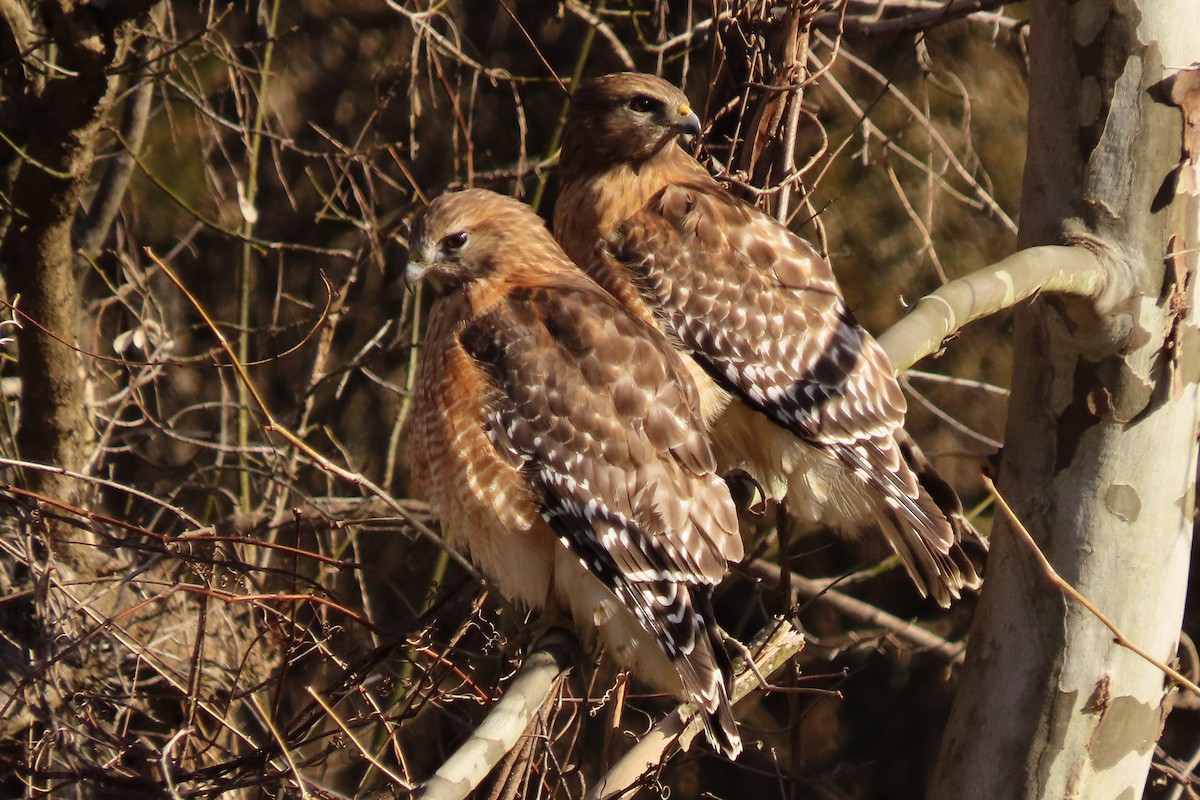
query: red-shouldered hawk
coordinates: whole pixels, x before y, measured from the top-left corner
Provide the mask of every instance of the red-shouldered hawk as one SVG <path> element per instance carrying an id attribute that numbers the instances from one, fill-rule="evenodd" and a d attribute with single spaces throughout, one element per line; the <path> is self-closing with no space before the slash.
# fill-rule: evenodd
<path id="1" fill-rule="evenodd" d="M 804 520 L 850 531 L 872 519 L 879 525 L 919 591 L 945 606 L 965 587 L 978 587 L 980 579 L 959 542 L 979 537 L 962 516 L 959 498 L 922 457 L 902 428 L 907 405 L 887 357 L 848 309 L 829 264 L 806 242 L 766 214 L 728 192 L 676 142 L 681 134 L 699 135 L 700 123 L 680 89 L 650 75 L 622 73 L 595 78 L 580 87 L 571 101 L 560 160 L 562 188 L 554 213 L 554 232 L 569 256 L 628 308 L 659 327 L 691 357 L 707 425 L 721 470 L 744 469 L 776 500 L 786 496 L 789 511 Z"/>
<path id="2" fill-rule="evenodd" d="M 424 279 L 439 290 L 424 339 L 409 444 L 414 480 L 439 520 L 448 543 L 466 553 L 503 595 L 526 608 L 568 612 L 585 643 L 599 640 L 634 676 L 687 702 L 700 711 L 709 741 L 732 759 L 742 748 L 728 697 L 729 661 L 711 610 L 711 596 L 729 561 L 743 557 L 735 507 L 719 475 L 699 418 L 698 393 L 681 358 L 658 330 L 630 313 L 570 262 L 533 210 L 518 201 L 479 189 L 438 197 L 415 221 L 410 239 L 409 283 Z"/>

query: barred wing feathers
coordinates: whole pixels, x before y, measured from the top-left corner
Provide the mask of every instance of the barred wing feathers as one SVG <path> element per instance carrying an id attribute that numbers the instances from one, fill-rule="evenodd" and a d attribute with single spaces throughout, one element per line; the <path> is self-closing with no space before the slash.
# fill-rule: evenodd
<path id="1" fill-rule="evenodd" d="M 632 316 L 580 273 L 573 285 L 527 280 L 512 287 L 503 301 L 466 325 L 459 336 L 463 347 L 495 381 L 495 399 L 487 414 L 487 433 L 495 449 L 525 474 L 544 519 L 589 572 L 605 584 L 654 636 L 677 669 L 687 691 L 718 718 L 707 720 L 710 737 L 730 755 L 740 749 L 724 683 L 724 652 L 711 641 L 716 622 L 703 613 L 713 586 L 723 578 L 727 560 L 742 558 L 735 511 L 724 485 L 714 473 L 715 460 L 697 417 L 698 398 L 678 356 L 657 330 Z"/>
<path id="2" fill-rule="evenodd" d="M 810 245 L 765 214 L 729 195 L 715 182 L 669 184 L 643 208 L 618 225 L 605 245 L 658 315 L 659 321 L 722 387 L 810 445 L 834 456 L 880 497 L 880 523 L 918 589 L 945 604 L 963 588 L 979 581 L 957 541 L 970 528 L 963 519 L 953 520 L 922 487 L 896 437 L 902 436 L 906 402 L 881 347 L 857 322 L 846 305 L 828 263 Z"/>

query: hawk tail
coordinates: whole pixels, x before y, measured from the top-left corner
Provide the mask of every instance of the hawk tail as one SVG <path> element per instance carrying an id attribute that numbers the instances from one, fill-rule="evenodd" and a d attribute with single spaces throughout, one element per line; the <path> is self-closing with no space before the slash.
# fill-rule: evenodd
<path id="1" fill-rule="evenodd" d="M 741 752 L 741 743 L 729 698 L 731 667 L 711 605 L 713 585 L 704 581 L 685 564 L 685 559 L 623 515 L 595 505 L 574 503 L 550 503 L 554 496 L 548 494 L 542 510 L 543 516 L 584 567 L 615 595 L 643 629 L 652 636 L 681 681 L 683 700 L 701 716 L 708 740 L 722 753 L 733 759 Z"/>
<path id="2" fill-rule="evenodd" d="M 643 628 L 653 635 L 678 676 L 683 690 L 682 698 L 701 721 L 706 737 L 714 748 L 732 760 L 742 752 L 742 744 L 731 704 L 732 666 L 723 642 L 723 634 L 715 621 L 711 601 L 713 586 L 708 584 L 685 584 L 660 581 L 618 586 L 616 592 L 634 612 Z"/>
<path id="3" fill-rule="evenodd" d="M 700 713 L 706 737 L 712 746 L 731 760 L 735 760 L 742 751 L 742 742 L 733 712 L 730 691 L 732 684 L 732 666 L 723 642 L 723 635 L 715 622 L 711 601 L 712 587 L 695 586 L 691 592 L 695 611 L 696 645 L 690 654 L 684 655 L 677 665 L 683 683 L 694 699 L 692 704 Z"/>
<path id="4" fill-rule="evenodd" d="M 902 429 L 895 432 L 895 440 L 904 464 L 916 478 L 916 496 L 900 490 L 900 486 L 889 486 L 887 495 L 903 494 L 902 502 L 896 503 L 888 496 L 881 525 L 886 536 L 922 596 L 931 596 L 944 608 L 966 588 L 977 589 L 982 580 L 964 546 L 986 551 L 986 544 L 963 514 L 961 502 L 953 489 L 936 471 L 911 438 Z"/>
<path id="5" fill-rule="evenodd" d="M 893 508 L 889 505 L 879 518 L 879 525 L 889 544 L 896 553 L 914 585 L 923 597 L 931 596 L 941 607 L 948 607 L 952 601 L 959 598 L 964 588 L 978 588 L 981 580 L 973 564 L 957 538 L 957 524 L 934 507 L 928 510 L 936 512 L 920 522 L 915 522 L 908 514 Z M 933 506 L 928 494 L 923 492 L 915 502 L 922 507 Z"/>
<path id="6" fill-rule="evenodd" d="M 706 737 L 712 746 L 730 760 L 736 760 L 742 751 L 743 747 L 730 701 L 723 686 L 720 691 L 720 698 L 716 710 L 706 712 L 704 723 Z"/>

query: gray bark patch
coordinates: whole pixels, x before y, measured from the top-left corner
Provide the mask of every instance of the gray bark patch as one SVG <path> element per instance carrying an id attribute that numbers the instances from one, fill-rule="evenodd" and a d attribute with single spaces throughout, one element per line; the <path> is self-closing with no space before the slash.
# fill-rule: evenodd
<path id="1" fill-rule="evenodd" d="M 1100 771 L 1109 769 L 1131 752 L 1146 753 L 1153 747 L 1158 735 L 1160 713 L 1158 708 L 1126 695 L 1112 699 L 1091 737 L 1089 752 L 1096 769 Z"/>
<path id="2" fill-rule="evenodd" d="M 1124 70 L 1116 82 L 1104 129 L 1088 170 L 1087 185 L 1084 193 L 1085 199 L 1098 206 L 1102 206 L 1115 220 L 1128 204 L 1133 184 L 1133 172 L 1136 162 L 1133 156 L 1133 148 L 1139 132 L 1139 126 L 1129 124 L 1129 120 L 1140 119 L 1139 110 L 1142 76 L 1142 60 L 1135 55 L 1126 60 Z"/>
<path id="3" fill-rule="evenodd" d="M 1108 510 L 1124 522 L 1131 523 L 1136 522 L 1140 516 L 1141 506 L 1140 494 L 1129 484 L 1113 483 L 1105 494 L 1105 504 Z"/>

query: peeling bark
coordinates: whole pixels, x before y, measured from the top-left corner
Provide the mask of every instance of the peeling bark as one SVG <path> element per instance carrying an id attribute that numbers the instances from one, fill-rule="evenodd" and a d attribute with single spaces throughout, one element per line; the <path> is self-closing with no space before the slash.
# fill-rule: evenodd
<path id="1" fill-rule="evenodd" d="M 1062 297 L 1038 299 L 1017 314 L 1012 398 L 999 486 L 1055 568 L 1141 646 L 1163 661 L 1171 661 L 1181 624 L 1191 538 L 1198 413 L 1195 298 L 1200 206 L 1190 192 L 1162 193 L 1164 182 L 1181 161 L 1181 111 L 1156 100 L 1149 89 L 1181 65 L 1200 60 L 1200 27 L 1191 0 L 1058 3 L 1045 0 L 1032 4 L 1029 136 L 1020 236 L 1023 247 L 1057 243 L 1076 235 L 1095 241 L 1130 268 L 1135 290 L 1105 307 Z M 1160 671 L 1113 643 L 1109 631 L 1085 610 L 1064 600 L 998 523 L 958 697 L 947 730 L 931 796 L 938 798 L 1140 797 L 1170 692 Z"/>

